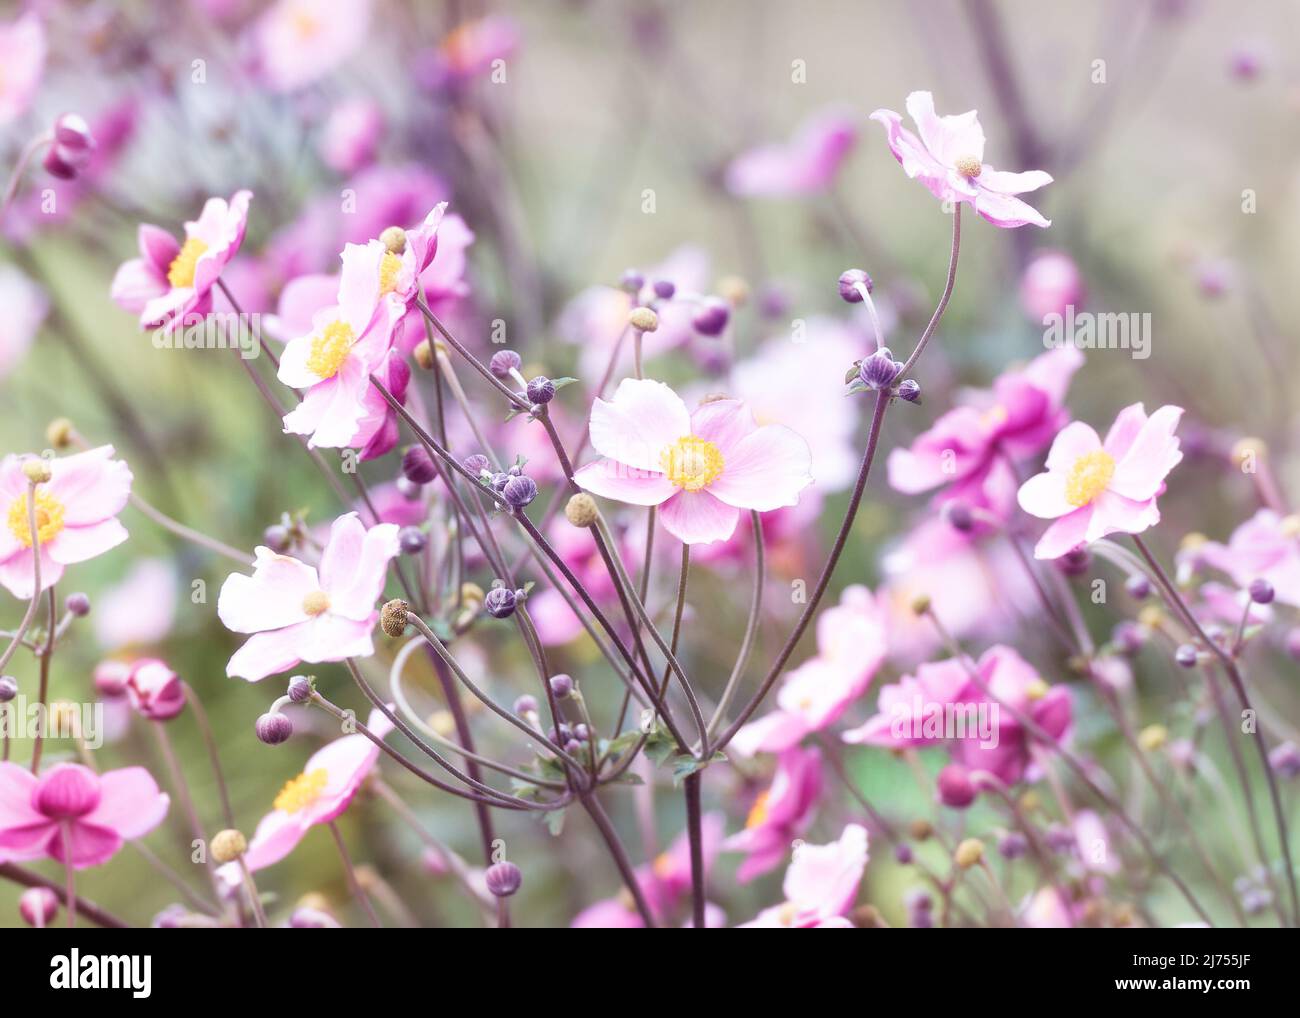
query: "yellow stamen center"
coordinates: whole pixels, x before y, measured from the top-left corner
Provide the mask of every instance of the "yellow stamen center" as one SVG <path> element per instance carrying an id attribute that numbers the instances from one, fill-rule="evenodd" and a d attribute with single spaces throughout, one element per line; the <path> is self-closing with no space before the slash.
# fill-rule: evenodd
<path id="1" fill-rule="evenodd" d="M 673 859 L 666 853 L 662 853 L 653 860 L 652 868 L 655 875 L 661 879 L 665 879 L 672 873 L 673 867 Z"/>
<path id="2" fill-rule="evenodd" d="M 302 40 L 308 40 L 317 34 L 321 28 L 321 22 L 308 10 L 300 8 L 292 12 L 290 19 L 293 29 Z"/>
<path id="3" fill-rule="evenodd" d="M 661 461 L 664 472 L 673 484 L 688 491 L 697 491 L 708 486 L 724 471 L 724 460 L 716 444 L 692 435 L 683 437 L 661 454 Z"/>
<path id="4" fill-rule="evenodd" d="M 306 808 L 320 797 L 328 781 L 328 772 L 323 768 L 318 768 L 309 772 L 305 772 L 286 782 L 274 801 L 274 808 L 285 813 L 296 813 Z"/>
<path id="5" fill-rule="evenodd" d="M 64 527 L 65 506 L 43 489 L 37 489 L 35 496 L 35 509 L 37 536 L 41 545 L 47 545 Z M 26 548 L 31 548 L 33 544 L 31 529 L 28 496 L 24 494 L 12 502 L 8 514 L 8 526 L 15 538 Z"/>
<path id="6" fill-rule="evenodd" d="M 985 411 L 981 418 L 981 423 L 986 429 L 991 430 L 995 429 L 1006 423 L 1009 418 L 1008 410 L 1002 404 L 997 404 Z"/>
<path id="7" fill-rule="evenodd" d="M 792 902 L 787 901 L 780 906 L 778 914 L 778 921 L 784 926 L 792 926 L 798 914 L 798 907 Z"/>
<path id="8" fill-rule="evenodd" d="M 764 823 L 769 813 L 770 790 L 765 790 L 758 795 L 753 804 L 745 822 L 745 829 L 752 829 Z"/>
<path id="9" fill-rule="evenodd" d="M 973 179 L 979 176 L 982 171 L 982 165 L 980 160 L 971 155 L 966 155 L 956 158 L 954 166 L 958 173 L 969 179 Z"/>
<path id="10" fill-rule="evenodd" d="M 173 288 L 184 288 L 193 286 L 197 261 L 208 249 L 208 244 L 195 237 L 188 237 L 168 268 L 167 279 Z"/>
<path id="11" fill-rule="evenodd" d="M 302 610 L 310 616 L 316 617 L 326 612 L 330 606 L 330 599 L 323 591 L 317 590 L 307 595 L 302 602 Z"/>
<path id="12" fill-rule="evenodd" d="M 312 338 L 310 354 L 305 362 L 308 369 L 323 380 L 334 377 L 343 365 L 355 341 L 354 330 L 345 322 L 336 320 L 327 325 L 320 334 Z"/>
<path id="13" fill-rule="evenodd" d="M 380 263 L 380 294 L 384 295 L 392 292 L 396 287 L 398 275 L 402 267 L 402 261 L 399 256 L 391 252 L 387 252 L 383 256 Z"/>
<path id="14" fill-rule="evenodd" d="M 1082 507 L 1091 503 L 1106 489 L 1112 478 L 1115 471 L 1115 462 L 1112 456 L 1102 450 L 1096 450 L 1079 457 L 1072 466 L 1066 484 L 1066 501 L 1076 507 Z"/>

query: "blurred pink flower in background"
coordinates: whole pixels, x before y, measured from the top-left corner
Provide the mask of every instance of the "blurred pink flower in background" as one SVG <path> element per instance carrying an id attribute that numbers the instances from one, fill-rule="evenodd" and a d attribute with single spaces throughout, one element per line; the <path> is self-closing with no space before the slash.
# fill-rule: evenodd
<path id="1" fill-rule="evenodd" d="M 789 142 L 765 145 L 748 150 L 735 158 L 727 168 L 725 178 L 728 191 L 739 196 L 762 197 L 790 197 L 810 194 L 830 188 L 842 164 L 855 146 L 857 139 L 856 118 L 845 112 L 836 110 L 822 112 L 809 118 Z"/>
<path id="2" fill-rule="evenodd" d="M 4 307 L 4 315 L 0 322 L 0 380 L 8 375 L 22 359 L 35 338 L 48 312 L 49 302 L 44 290 L 13 265 L 3 264 L 0 268 L 0 307 Z"/>
<path id="3" fill-rule="evenodd" d="M 723 850 L 742 852 L 747 855 L 736 873 L 737 882 L 744 883 L 776 867 L 790 850 L 792 842 L 801 837 L 810 825 L 823 785 L 821 752 L 815 748 L 805 749 L 795 746 L 779 754 L 773 782 L 753 802 L 743 830 L 723 842 Z"/>
<path id="4" fill-rule="evenodd" d="M 397 525 L 380 524 L 367 530 L 353 512 L 335 519 L 318 569 L 289 556 L 280 555 L 263 546 L 257 547 L 254 575 L 231 574 L 222 586 L 216 610 L 223 624 L 233 632 L 253 634 L 228 662 L 227 675 L 255 681 L 291 668 L 300 662 L 317 663 L 373 654 L 371 634 L 379 616 L 373 605 L 382 592 L 389 562 L 398 554 Z"/>
<path id="5" fill-rule="evenodd" d="M 364 44 L 368 32 L 372 5 L 369 0 L 279 0 L 260 17 L 251 30 L 259 73 L 270 89 L 283 92 L 293 91 L 318 80 L 340 67 Z"/>
<path id="6" fill-rule="evenodd" d="M 1174 432 L 1184 411 L 1178 406 L 1164 406 L 1148 417 L 1141 402 L 1121 410 L 1103 443 L 1089 425 L 1077 421 L 1065 427 L 1054 441 L 1046 462 L 1047 470 L 1023 483 L 1018 496 L 1021 507 L 1029 514 L 1054 521 L 1035 547 L 1035 557 L 1042 559 L 1058 558 L 1079 545 L 1090 543 L 1114 532 L 1138 534 L 1160 521 L 1156 497 L 1163 489 L 1165 476 L 1183 459 Z"/>
<path id="7" fill-rule="evenodd" d="M 909 177 L 917 179 L 939 200 L 971 204 L 977 214 L 999 228 L 1012 228 L 1030 224 L 1045 228 L 1051 224 L 1040 213 L 1014 195 L 1035 190 L 1053 181 L 1044 171 L 1009 172 L 996 170 L 984 161 L 985 137 L 976 112 L 941 117 L 936 114 L 931 92 L 917 91 L 907 96 L 906 107 L 917 127 L 920 137 L 903 127 L 900 115 L 887 109 L 876 110 L 870 117 L 886 127 L 890 149 Z"/>
<path id="8" fill-rule="evenodd" d="M 520 46 L 520 32 L 517 24 L 512 18 L 494 15 L 463 23 L 449 33 L 427 59 L 420 72 L 427 86 L 436 88 L 461 83 L 489 72 L 495 61 L 510 58 Z"/>
<path id="9" fill-rule="evenodd" d="M 1300 608 L 1300 516 L 1283 516 L 1273 510 L 1264 508 L 1234 530 L 1227 545 L 1216 542 L 1206 542 L 1199 550 L 1202 561 L 1230 576 L 1238 586 L 1245 588 L 1255 579 L 1261 578 L 1273 585 L 1276 600 Z"/>
<path id="10" fill-rule="evenodd" d="M 610 402 L 597 398 L 590 417 L 591 444 L 604 458 L 579 469 L 574 480 L 582 487 L 598 495 L 637 505 L 659 506 L 659 517 L 668 531 L 686 544 L 725 540 L 734 532 L 741 509 L 764 511 L 796 504 L 800 491 L 812 482 L 808 444 L 793 431 L 778 425 L 758 426 L 751 411 L 738 400 L 722 399 L 703 404 L 692 413 L 666 384 L 648 379 L 624 379 Z"/>
<path id="11" fill-rule="evenodd" d="M 1077 265 L 1069 255 L 1060 250 L 1045 250 L 1034 255 L 1022 273 L 1019 291 L 1020 305 L 1031 322 L 1046 324 L 1046 317 L 1053 314 L 1064 315 L 1067 307 L 1082 308 L 1086 295 L 1085 283 Z"/>
<path id="12" fill-rule="evenodd" d="M 175 619 L 179 588 L 175 566 L 167 558 L 140 559 L 133 564 L 120 582 L 97 596 L 91 617 L 97 642 L 105 650 L 110 652 L 132 646 L 147 646 L 159 643 L 170 631 Z"/>
<path id="13" fill-rule="evenodd" d="M 853 923 L 843 915 L 853 906 L 868 859 L 868 837 L 866 829 L 859 825 L 851 824 L 845 827 L 838 841 L 824 845 L 798 844 L 783 882 L 784 904 L 765 909 L 753 920 L 742 924 L 740 928 L 853 928 Z"/>
<path id="14" fill-rule="evenodd" d="M 41 80 L 47 52 L 46 34 L 40 18 L 30 11 L 13 21 L 0 24 L 0 68 L 4 69 L 0 77 L 0 126 L 4 126 L 22 116 L 30 107 Z"/>
<path id="15" fill-rule="evenodd" d="M 51 859 L 80 869 L 105 863 L 128 841 L 141 837 L 156 827 L 166 814 L 170 801 L 143 767 L 130 767 L 97 774 L 79 763 L 59 763 L 37 777 L 24 768 L 8 761 L 0 763 L 0 862 Z"/>
<path id="16" fill-rule="evenodd" d="M 0 531 L 0 582 L 16 597 L 27 600 L 34 594 L 34 536 L 40 545 L 41 590 L 45 590 L 60 580 L 66 566 L 98 556 L 124 542 L 128 533 L 116 517 L 127 503 L 133 478 L 130 468 L 122 461 L 113 459 L 114 447 L 106 445 L 85 452 L 47 461 L 51 472 L 51 480 L 36 486 L 35 499 L 37 534 L 32 535 L 28 497 L 29 484 L 23 470 L 23 457 L 8 455 L 0 464 L 0 504 L 7 504 L 6 527 Z"/>
<path id="17" fill-rule="evenodd" d="M 376 102 L 366 97 L 354 97 L 340 102 L 333 107 L 325 124 L 320 143 L 322 159 L 330 168 L 341 174 L 352 174 L 368 166 L 374 159 L 385 130 L 384 114 Z"/>

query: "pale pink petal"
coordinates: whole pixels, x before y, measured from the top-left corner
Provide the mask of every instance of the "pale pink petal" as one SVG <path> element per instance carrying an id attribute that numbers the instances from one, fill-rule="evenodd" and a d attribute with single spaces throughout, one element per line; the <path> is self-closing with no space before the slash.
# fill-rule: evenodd
<path id="1" fill-rule="evenodd" d="M 707 491 L 689 492 L 682 490 L 661 505 L 659 515 L 664 527 L 674 536 L 686 544 L 708 543 L 728 539 L 734 531 L 739 518 L 739 510 L 717 499 Z"/>
<path id="2" fill-rule="evenodd" d="M 977 178 L 978 184 L 982 187 L 1000 194 L 1012 195 L 1034 191 L 1054 181 L 1048 173 L 1039 170 L 1020 172 L 999 171 L 986 164 Z"/>
<path id="3" fill-rule="evenodd" d="M 46 490 L 64 506 L 64 526 L 75 526 L 96 523 L 115 515 L 127 504 L 133 476 L 125 462 L 113 459 L 114 449 L 110 444 L 84 452 L 50 461 L 51 477 Z"/>
<path id="4" fill-rule="evenodd" d="M 316 569 L 292 557 L 278 554 L 260 545 L 256 550 L 255 568 L 252 577 L 237 573 L 229 575 L 219 594 L 217 613 L 223 624 L 233 632 L 252 633 L 277 629 L 305 621 L 309 617 L 303 609 L 303 599 L 321 588 Z"/>
<path id="5" fill-rule="evenodd" d="M 1054 441 L 1046 461 L 1047 470 L 1068 473 L 1079 458 L 1102 448 L 1102 444 L 1095 431 L 1087 424 L 1077 421 L 1069 424 L 1059 432 Z"/>
<path id="6" fill-rule="evenodd" d="M 99 523 L 82 526 L 64 527 L 49 545 L 49 555 L 55 561 L 64 565 L 69 565 L 93 558 L 126 541 L 129 536 L 124 526 L 117 519 L 108 519 Z"/>
<path id="7" fill-rule="evenodd" d="M 1132 500 L 1108 490 L 1100 495 L 1092 506 L 1094 511 L 1086 535 L 1086 541 L 1090 543 L 1114 532 L 1137 534 L 1160 522 L 1160 514 L 1154 498 L 1144 501 Z"/>
<path id="8" fill-rule="evenodd" d="M 1049 227 L 1052 222 L 1028 204 L 1018 198 L 980 188 L 973 202 L 976 213 L 994 225 L 1003 228 L 1013 228 L 1031 224 L 1043 228 Z"/>
<path id="9" fill-rule="evenodd" d="M 257 871 L 273 864 L 288 856 L 306 834 L 309 826 L 304 821 L 302 813 L 289 814 L 274 809 L 260 821 L 251 838 L 243 860 L 250 871 Z M 234 873 L 238 878 L 237 868 Z"/>
<path id="10" fill-rule="evenodd" d="M 26 768 L 9 761 L 0 762 L 0 829 L 22 827 L 46 822 L 46 818 L 31 806 L 31 796 L 38 779 Z"/>
<path id="11" fill-rule="evenodd" d="M 147 266 L 153 270 L 159 279 L 164 280 L 171 264 L 180 252 L 180 244 L 170 232 L 151 224 L 143 223 L 138 226 L 137 235 L 138 247 Z"/>
<path id="12" fill-rule="evenodd" d="M 661 470 L 661 454 L 679 439 L 690 434 L 691 424 L 690 414 L 680 397 L 664 383 L 647 379 L 623 379 L 609 402 L 598 398 L 594 401 L 589 425 L 592 446 L 600 454 L 626 465 L 649 471 Z"/>
<path id="13" fill-rule="evenodd" d="M 166 815 L 169 804 L 169 797 L 161 792 L 153 777 L 142 767 L 128 767 L 100 774 L 101 796 L 99 805 L 83 818 L 85 822 L 114 831 L 123 839 L 130 840 L 141 837 L 158 825 Z"/>
<path id="14" fill-rule="evenodd" d="M 811 453 L 806 441 L 792 430 L 780 425 L 765 425 L 742 439 L 725 455 L 723 472 L 707 489 L 708 493 L 727 504 L 739 508 L 767 511 L 797 504 L 799 492 L 811 483 Z"/>
<path id="15" fill-rule="evenodd" d="M 1124 457 L 1148 420 L 1143 404 L 1139 402 L 1128 406 L 1121 410 L 1108 431 L 1103 444 L 1104 448 L 1117 462 Z"/>
<path id="16" fill-rule="evenodd" d="M 575 474 L 575 482 L 583 489 L 599 496 L 636 505 L 652 506 L 661 504 L 673 496 L 677 489 L 663 473 L 635 469 L 613 459 L 606 458 L 598 460 L 579 469 Z"/>
<path id="17" fill-rule="evenodd" d="M 374 649 L 371 635 L 378 618 L 378 612 L 373 612 L 370 617 L 360 621 L 350 619 L 328 613 L 301 625 L 292 627 L 297 657 L 306 662 L 315 663 L 340 661 L 350 657 L 363 657 L 373 655 Z"/>
<path id="18" fill-rule="evenodd" d="M 330 613 L 359 621 L 368 620 L 373 613 L 375 602 L 382 593 L 389 563 L 398 553 L 398 527 L 394 524 L 380 524 L 367 531 L 355 513 L 347 513 L 334 522 L 320 565 L 320 582 L 330 599 Z"/>
<path id="19" fill-rule="evenodd" d="M 34 592 L 35 577 L 33 567 L 33 555 L 30 549 L 23 549 L 0 564 L 0 584 L 7 588 L 13 596 L 22 600 L 29 600 Z M 51 558 L 48 548 L 42 548 L 41 561 L 41 587 L 44 591 L 62 578 L 64 566 Z"/>
<path id="20" fill-rule="evenodd" d="M 1018 499 L 1020 507 L 1026 512 L 1039 518 L 1052 519 L 1063 516 L 1075 511 L 1078 507 L 1070 503 L 1066 498 L 1067 474 L 1062 471 L 1048 471 L 1030 478 L 1019 488 Z"/>
<path id="21" fill-rule="evenodd" d="M 282 351 L 277 377 L 282 383 L 293 388 L 309 388 L 318 384 L 323 384 L 319 376 L 307 366 L 312 350 L 313 342 L 318 336 L 318 331 L 313 331 L 290 340 Z"/>
<path id="22" fill-rule="evenodd" d="M 298 650 L 305 631 L 310 627 L 311 623 L 301 623 L 272 631 L 255 633 L 245 643 L 231 658 L 227 665 L 226 674 L 231 677 L 239 677 L 251 681 L 257 681 L 271 675 L 289 670 L 301 661 Z"/>
<path id="23" fill-rule="evenodd" d="M 972 110 L 962 114 L 939 117 L 935 112 L 932 94 L 927 91 L 915 91 L 908 95 L 905 105 L 908 112 L 916 123 L 922 139 L 930 153 L 943 164 L 951 165 L 959 158 L 970 157 L 983 162 L 985 139 L 976 111 Z"/>
<path id="24" fill-rule="evenodd" d="M 750 407 L 740 400 L 724 399 L 710 401 L 698 407 L 691 415 L 691 428 L 693 435 L 716 444 L 726 462 L 740 441 L 758 429 L 758 424 Z"/>
<path id="25" fill-rule="evenodd" d="M 170 288 L 165 277 L 160 275 L 141 259 L 132 259 L 121 264 L 116 272 L 110 286 L 110 298 L 124 310 L 137 314 L 141 313 L 149 302 L 167 293 Z"/>
<path id="26" fill-rule="evenodd" d="M 1091 504 L 1080 508 L 1069 514 L 1055 520 L 1040 539 L 1035 547 L 1035 557 L 1039 559 L 1053 559 L 1058 558 L 1080 545 L 1086 543 L 1088 532 L 1095 506 Z"/>
<path id="27" fill-rule="evenodd" d="M 797 744 L 809 733 L 810 729 L 804 718 L 793 712 L 778 710 L 744 726 L 738 731 L 731 744 L 736 753 L 747 757 L 759 752 L 780 753 Z"/>
<path id="28" fill-rule="evenodd" d="M 1167 405 L 1160 408 L 1148 418 L 1121 457 L 1117 456 L 1116 470 L 1108 486 L 1109 490 L 1130 499 L 1142 501 L 1152 498 L 1159 492 L 1166 476 L 1182 459 L 1179 440 L 1174 435 L 1183 411 L 1180 407 Z"/>
<path id="29" fill-rule="evenodd" d="M 929 152 L 922 141 L 902 126 L 900 117 L 896 112 L 881 109 L 872 113 L 870 118 L 883 124 L 887 131 L 887 141 L 892 153 L 910 178 L 919 180 L 937 198 L 943 200 L 949 196 L 948 169 Z"/>

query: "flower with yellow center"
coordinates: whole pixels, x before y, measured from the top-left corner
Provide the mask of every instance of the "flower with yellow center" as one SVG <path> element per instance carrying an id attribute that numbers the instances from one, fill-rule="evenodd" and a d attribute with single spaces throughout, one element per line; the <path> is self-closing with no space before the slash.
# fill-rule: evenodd
<path id="1" fill-rule="evenodd" d="M 42 546 L 49 544 L 64 527 L 65 507 L 60 501 L 43 489 L 38 488 L 35 493 L 36 536 Z M 23 547 L 31 548 L 33 544 L 28 496 L 24 494 L 12 502 L 8 514 L 8 525 L 11 532 Z"/>
<path id="2" fill-rule="evenodd" d="M 661 454 L 661 463 L 666 477 L 677 487 L 693 492 L 705 488 L 720 476 L 724 468 L 724 460 L 717 445 L 692 434 L 679 439 Z"/>
<path id="3" fill-rule="evenodd" d="M 310 353 L 306 361 L 306 367 L 322 380 L 334 377 L 341 368 L 356 340 L 354 331 L 350 325 L 340 319 L 328 324 L 320 333 L 312 338 Z"/>
<path id="4" fill-rule="evenodd" d="M 172 288 L 185 288 L 193 286 L 197 262 L 208 249 L 209 245 L 196 237 L 188 237 L 168 268 L 167 278 Z"/>
<path id="5" fill-rule="evenodd" d="M 766 821 L 770 811 L 770 790 L 765 790 L 758 795 L 749 812 L 744 825 L 747 830 L 758 827 Z"/>
<path id="6" fill-rule="evenodd" d="M 317 617 L 325 613 L 330 608 L 330 599 L 324 591 L 318 590 L 307 594 L 302 603 L 302 609 L 308 616 Z"/>
<path id="7" fill-rule="evenodd" d="M 385 295 L 394 291 L 396 287 L 398 276 L 402 268 L 402 261 L 399 256 L 391 252 L 386 252 L 381 259 L 379 283 L 380 294 Z"/>
<path id="8" fill-rule="evenodd" d="M 979 176 L 982 171 L 982 166 L 981 161 L 972 155 L 963 155 L 955 160 L 954 167 L 959 174 L 969 179 L 973 179 Z"/>
<path id="9" fill-rule="evenodd" d="M 296 813 L 306 808 L 319 799 L 328 782 L 328 772 L 323 768 L 318 768 L 308 772 L 303 772 L 286 783 L 273 801 L 274 808 L 285 813 Z"/>
<path id="10" fill-rule="evenodd" d="M 1115 472 L 1116 463 L 1113 457 L 1103 450 L 1098 449 L 1078 457 L 1071 468 L 1066 483 L 1066 501 L 1077 509 L 1090 504 L 1105 491 Z"/>

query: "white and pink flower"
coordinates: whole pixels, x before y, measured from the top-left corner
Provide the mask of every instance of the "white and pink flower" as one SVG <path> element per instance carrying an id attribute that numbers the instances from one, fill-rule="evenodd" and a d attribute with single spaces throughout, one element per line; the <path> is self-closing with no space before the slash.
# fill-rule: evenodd
<path id="1" fill-rule="evenodd" d="M 782 904 L 765 909 L 754 919 L 741 925 L 741 928 L 852 928 L 853 924 L 845 915 L 853 906 L 868 859 L 868 835 L 865 828 L 855 823 L 845 827 L 838 841 L 823 845 L 801 844 L 797 849 L 783 881 L 783 889 L 786 899 Z"/>

